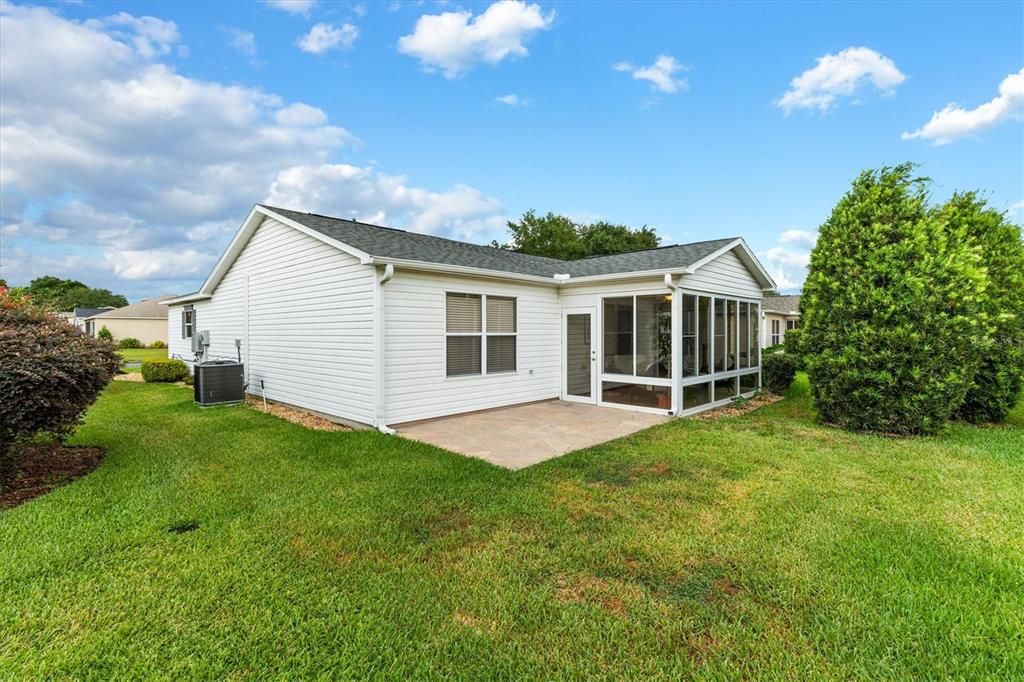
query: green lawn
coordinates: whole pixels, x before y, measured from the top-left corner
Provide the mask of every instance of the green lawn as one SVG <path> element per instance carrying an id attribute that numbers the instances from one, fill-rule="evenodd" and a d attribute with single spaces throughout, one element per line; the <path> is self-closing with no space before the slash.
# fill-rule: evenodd
<path id="1" fill-rule="evenodd" d="M 140 349 L 120 349 L 119 352 L 122 356 L 125 362 L 141 362 L 150 360 L 167 359 L 169 351 L 165 348 L 142 348 Z"/>
<path id="2" fill-rule="evenodd" d="M 1003 428 L 953 427 L 942 437 L 899 440 L 845 433 L 813 423 L 802 382 L 788 400 L 744 417 L 709 422 L 679 421 L 515 473 L 429 447 L 374 433 L 311 432 L 248 408 L 198 409 L 181 387 L 117 382 L 109 388 L 73 441 L 110 448 L 100 470 L 49 495 L 0 514 L 0 678 L 308 678 L 514 678 L 601 677 L 832 679 L 926 678 L 1022 679 L 1024 669 L 1024 408 Z M 191 520 L 200 525 L 193 533 L 170 534 L 167 527 Z"/>

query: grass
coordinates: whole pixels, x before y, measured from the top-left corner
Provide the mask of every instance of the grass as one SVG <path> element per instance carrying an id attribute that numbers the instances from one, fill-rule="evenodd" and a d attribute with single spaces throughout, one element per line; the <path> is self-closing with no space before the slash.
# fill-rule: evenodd
<path id="1" fill-rule="evenodd" d="M 120 349 L 119 352 L 122 356 L 124 362 L 142 362 L 152 360 L 167 359 L 169 351 L 165 348 L 139 348 L 137 349 Z"/>
<path id="2" fill-rule="evenodd" d="M 88 477 L 0 515 L 0 678 L 453 677 L 465 679 L 589 677 L 878 679 L 901 678 L 1021 679 L 1024 666 L 1024 408 L 1003 428 L 952 427 L 940 437 L 899 440 L 844 433 L 813 422 L 804 381 L 797 381 L 789 399 L 749 415 L 702 423 L 684 419 L 515 473 L 427 446 L 371 432 L 316 433 L 248 408 L 198 409 L 180 386 L 113 383 L 72 440 L 110 449 L 103 466 Z"/>

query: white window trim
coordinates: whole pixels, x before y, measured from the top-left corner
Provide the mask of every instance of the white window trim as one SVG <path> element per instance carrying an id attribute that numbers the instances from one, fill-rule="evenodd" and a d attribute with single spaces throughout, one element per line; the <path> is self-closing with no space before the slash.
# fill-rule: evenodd
<path id="1" fill-rule="evenodd" d="M 444 307 L 445 311 L 444 330 L 445 343 L 443 349 L 442 376 L 445 381 L 457 381 L 477 379 L 488 376 L 510 376 L 519 374 L 519 352 L 518 331 L 520 327 L 519 316 L 518 296 L 513 296 L 461 290 L 445 290 L 444 295 Z M 464 374 L 449 376 L 447 372 L 447 338 L 452 336 L 473 337 L 481 337 L 481 372 L 477 374 Z M 447 298 L 449 294 L 479 296 L 481 303 L 481 332 L 447 332 Z M 488 296 L 511 299 L 515 302 L 515 333 L 487 333 L 487 300 Z M 515 337 L 515 369 L 489 372 L 487 365 L 487 336 L 502 337 Z"/>

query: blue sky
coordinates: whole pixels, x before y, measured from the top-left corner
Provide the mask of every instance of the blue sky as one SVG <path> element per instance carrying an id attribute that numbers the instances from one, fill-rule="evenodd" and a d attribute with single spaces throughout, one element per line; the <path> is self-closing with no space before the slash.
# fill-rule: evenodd
<path id="1" fill-rule="evenodd" d="M 79 4 L 2 4 L 0 26 L 0 114 L 0 269 L 13 285 L 50 272 L 137 297 L 195 290 L 253 203 L 263 201 L 481 242 L 504 237 L 504 222 L 530 208 L 655 227 L 668 243 L 742 235 L 785 289 L 798 288 L 816 229 L 860 169 L 918 161 L 940 200 L 956 189 L 979 189 L 1019 222 L 1024 216 L 1024 4 L 1020 3 L 659 3 L 148 3 L 86 2 Z"/>

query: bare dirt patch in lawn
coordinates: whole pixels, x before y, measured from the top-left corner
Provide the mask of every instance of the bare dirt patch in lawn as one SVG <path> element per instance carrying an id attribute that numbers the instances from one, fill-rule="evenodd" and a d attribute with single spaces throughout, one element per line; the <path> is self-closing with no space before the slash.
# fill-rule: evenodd
<path id="1" fill-rule="evenodd" d="M 246 397 L 246 404 L 251 408 L 259 411 L 268 413 L 285 420 L 313 430 L 328 431 L 351 431 L 351 428 L 301 410 L 290 407 L 277 403 L 269 402 L 265 405 L 261 398 L 250 395 Z"/>
<path id="2" fill-rule="evenodd" d="M 91 472 L 98 467 L 105 453 L 102 448 L 92 447 L 69 447 L 54 443 L 29 446 L 23 449 L 16 459 L 13 473 L 3 480 L 0 486 L 0 509 L 12 508 L 70 482 Z"/>
<path id="3" fill-rule="evenodd" d="M 120 381 L 140 383 L 144 382 L 141 372 L 130 372 L 123 374 L 118 374 L 113 377 L 115 381 Z"/>

